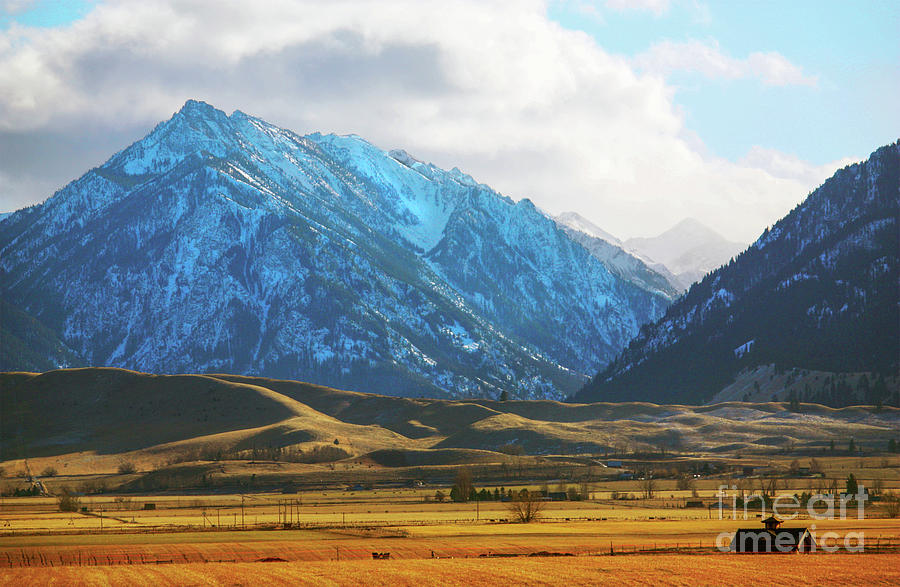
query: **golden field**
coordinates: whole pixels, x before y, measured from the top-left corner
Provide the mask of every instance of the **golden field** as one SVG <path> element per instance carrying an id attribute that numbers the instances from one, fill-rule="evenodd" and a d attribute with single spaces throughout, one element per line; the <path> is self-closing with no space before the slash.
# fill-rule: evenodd
<path id="1" fill-rule="evenodd" d="M 0 585 L 138 585 L 373 584 L 377 585 L 622 584 L 897 584 L 900 564 L 900 519 L 890 509 L 900 489 L 900 455 L 886 451 L 887 441 L 900 433 L 900 409 L 869 406 L 835 409 L 806 403 L 792 413 L 785 404 L 729 402 L 708 407 L 643 404 L 570 404 L 546 401 L 434 400 L 348 392 L 297 382 L 230 376 L 155 376 L 114 369 L 79 369 L 37 374 L 0 374 Z M 719 487 L 748 495 L 761 491 L 783 496 L 840 492 L 850 474 L 884 498 L 867 504 L 863 519 L 851 508 L 846 519 L 813 519 L 805 512 L 785 525 L 810 527 L 818 536 L 833 532 L 832 541 L 864 535 L 864 554 L 735 555 L 719 552 L 738 527 L 757 527 L 769 511 L 716 510 Z M 532 523 L 512 523 L 507 504 L 499 501 L 450 502 L 450 486 L 464 469 L 476 489 L 573 494 L 578 500 L 545 502 L 541 519 Z M 29 469 L 52 495 L 30 497 Z M 59 511 L 63 494 L 78 500 L 74 511 Z M 390 553 L 390 560 L 372 560 L 372 552 Z"/>
<path id="2" fill-rule="evenodd" d="M 452 559 L 401 561 L 377 561 L 373 560 L 290 563 L 238 563 L 118 566 L 83 568 L 36 568 L 5 570 L 0 576 L 0 585 L 65 585 L 69 586 L 164 585 L 274 585 L 472 586 L 523 585 L 663 585 L 692 587 L 714 585 L 895 585 L 900 581 L 900 555 L 834 554 L 830 555 L 721 555 L 585 556 L 572 558 Z"/>

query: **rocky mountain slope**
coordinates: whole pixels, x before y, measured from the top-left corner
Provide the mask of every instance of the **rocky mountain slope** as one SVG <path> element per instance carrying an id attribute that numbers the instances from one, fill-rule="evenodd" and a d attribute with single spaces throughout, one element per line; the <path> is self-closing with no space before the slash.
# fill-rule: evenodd
<path id="1" fill-rule="evenodd" d="M 673 300 L 678 297 L 682 289 L 679 279 L 668 271 L 664 266 L 646 261 L 626 250 L 619 240 L 574 212 L 566 212 L 554 219 L 571 239 L 580 244 L 604 265 L 613 274 L 641 288 L 667 297 Z"/>
<path id="2" fill-rule="evenodd" d="M 897 390 L 889 388 L 889 382 L 896 382 L 900 352 L 900 276 L 900 220 L 900 142 L 879 149 L 864 162 L 843 168 L 729 264 L 706 276 L 671 307 L 663 318 L 645 327 L 621 354 L 574 397 L 578 401 L 616 400 L 702 403 L 734 382 L 739 373 L 758 372 L 761 365 L 774 365 L 777 371 L 796 370 L 792 382 L 804 377 L 804 369 L 833 373 L 868 373 L 862 395 L 870 403 L 900 403 Z M 821 390 L 805 386 L 780 391 L 802 401 L 815 398 L 838 406 L 857 399 L 857 392 L 841 394 L 841 377 L 823 378 Z"/>
<path id="3" fill-rule="evenodd" d="M 224 372 L 294 378 L 346 388 L 401 395 L 468 396 L 561 397 L 578 389 L 597 366 L 611 360 L 643 324 L 660 316 L 670 302 L 665 292 L 649 292 L 617 276 L 526 200 L 513 202 L 456 169 L 445 171 L 400 151 L 384 152 L 359 137 L 312 134 L 303 137 L 237 111 L 230 116 L 202 102 L 190 101 L 168 121 L 39 205 L 18 211 L 0 221 L 0 297 L 20 314 L 19 326 L 32 319 L 45 329 L 44 357 L 61 365 L 117 366 L 159 373 Z M 35 354 L 23 351 L 3 360 L 2 370 L 47 368 L 28 361 Z M 3 340 L 28 341 L 20 327 L 3 325 Z"/>

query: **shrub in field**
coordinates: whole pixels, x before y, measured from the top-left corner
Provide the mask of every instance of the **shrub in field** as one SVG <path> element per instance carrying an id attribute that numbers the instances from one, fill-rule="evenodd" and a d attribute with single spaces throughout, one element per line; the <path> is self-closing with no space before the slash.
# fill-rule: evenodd
<path id="1" fill-rule="evenodd" d="M 114 498 L 114 502 L 119 510 L 129 510 L 133 508 L 132 498 L 123 496 L 118 496 Z"/>
<path id="2" fill-rule="evenodd" d="M 809 469 L 811 473 L 822 473 L 823 469 L 822 465 L 816 458 L 812 458 L 809 465 Z"/>
<path id="3" fill-rule="evenodd" d="M 41 473 L 41 477 L 53 477 L 57 475 L 57 469 L 51 466 L 47 466 Z"/>
<path id="4" fill-rule="evenodd" d="M 498 452 L 509 455 L 518 456 L 524 455 L 525 453 L 524 447 L 522 445 L 515 443 L 510 443 L 497 448 Z"/>
<path id="5" fill-rule="evenodd" d="M 119 464 L 118 469 L 118 474 L 131 474 L 136 472 L 136 468 L 134 463 L 128 461 L 124 461 Z"/>
<path id="6" fill-rule="evenodd" d="M 696 484 L 695 480 L 692 475 L 688 474 L 681 474 L 678 478 L 676 482 L 676 488 L 681 491 L 692 490 L 695 488 Z"/>
<path id="7" fill-rule="evenodd" d="M 78 492 L 85 494 L 100 494 L 105 493 L 108 489 L 106 482 L 102 480 L 89 480 L 82 483 L 78 486 Z"/>
<path id="8" fill-rule="evenodd" d="M 79 498 L 68 493 L 65 493 L 58 497 L 58 509 L 62 512 L 77 512 L 80 508 L 80 502 Z"/>
<path id="9" fill-rule="evenodd" d="M 900 497 L 893 495 L 885 495 L 885 513 L 888 518 L 897 518 L 900 514 Z"/>
<path id="10" fill-rule="evenodd" d="M 342 460 L 352 455 L 347 451 L 334 445 L 319 445 L 306 452 L 299 451 L 289 459 L 284 459 L 296 462 L 312 464 L 317 463 L 327 463 Z"/>

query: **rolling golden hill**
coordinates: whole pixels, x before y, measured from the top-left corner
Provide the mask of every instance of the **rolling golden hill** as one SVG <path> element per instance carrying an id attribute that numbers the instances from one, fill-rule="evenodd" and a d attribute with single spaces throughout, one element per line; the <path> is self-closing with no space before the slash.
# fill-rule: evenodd
<path id="1" fill-rule="evenodd" d="M 788 411 L 787 404 L 730 402 L 706 406 L 659 405 L 646 403 L 567 404 L 549 401 L 444 400 L 403 398 L 344 391 L 300 382 L 228 375 L 153 375 L 112 368 L 84 368 L 35 373 L 0 373 L 0 462 L 71 455 L 73 463 L 90 463 L 91 469 L 112 469 L 124 459 L 164 463 L 192 455 L 235 454 L 241 451 L 276 450 L 307 454 L 329 446 L 331 460 L 367 456 L 373 463 L 390 466 L 392 462 L 418 465 L 502 461 L 509 458 L 500 452 L 514 445 L 529 454 L 593 454 L 616 450 L 664 450 L 702 453 L 775 452 L 785 448 L 821 448 L 833 441 L 842 445 L 852 437 L 857 446 L 880 449 L 900 430 L 900 409 L 863 406 L 834 409 L 815 404 L 802 404 L 799 412 Z"/>

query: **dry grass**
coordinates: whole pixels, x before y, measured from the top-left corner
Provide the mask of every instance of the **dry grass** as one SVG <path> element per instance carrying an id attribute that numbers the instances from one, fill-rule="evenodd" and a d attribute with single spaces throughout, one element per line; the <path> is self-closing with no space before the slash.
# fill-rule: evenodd
<path id="1" fill-rule="evenodd" d="M 341 448 L 357 456 L 378 449 L 401 449 L 410 464 L 428 462 L 427 449 L 475 449 L 493 451 L 514 440 L 532 454 L 601 453 L 611 446 L 645 450 L 663 445 L 693 451 L 717 451 L 727 445 L 730 455 L 739 450 L 777 452 L 792 444 L 825 446 L 832 439 L 841 444 L 853 437 L 858 446 L 879 446 L 900 427 L 900 409 L 886 407 L 878 413 L 867 407 L 834 409 L 805 404 L 803 414 L 789 413 L 782 404 L 746 404 L 737 402 L 701 407 L 638 403 L 578 405 L 547 401 L 452 401 L 399 398 L 343 391 L 297 382 L 223 375 L 156 376 L 117 369 L 76 369 L 37 374 L 0 374 L 0 430 L 26 430 L 24 441 L 34 470 L 53 467 L 62 475 L 115 472 L 123 459 L 136 463 L 140 471 L 192 451 L 275 446 L 306 447 L 339 439 Z M 434 454 L 434 464 L 459 462 L 460 455 L 445 451 Z M 19 461 L 3 463 L 6 471 L 15 472 L 23 466 Z M 11 455 L 12 437 L 2 438 L 6 455 Z M 507 458 L 495 453 L 498 464 Z M 488 453 L 478 459 L 491 460 Z"/>
<path id="2" fill-rule="evenodd" d="M 768 584 L 773 585 L 894 585 L 900 582 L 900 555 L 855 555 L 760 556 L 723 555 L 701 556 L 678 555 L 557 558 L 475 559 L 285 563 L 235 563 L 125 566 L 84 568 L 14 569 L 0 574 L 0 585 L 290 585 L 346 585 L 489 586 L 513 584 L 544 585 L 671 585 L 675 586 Z"/>

